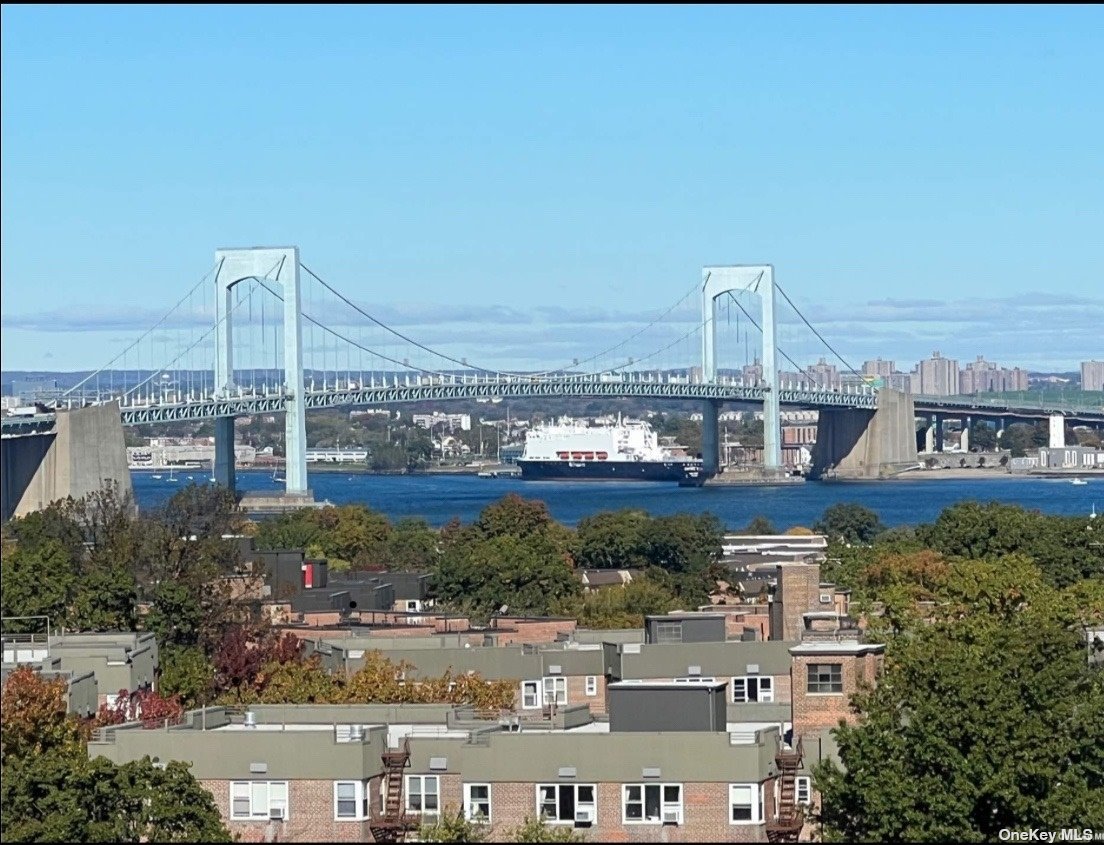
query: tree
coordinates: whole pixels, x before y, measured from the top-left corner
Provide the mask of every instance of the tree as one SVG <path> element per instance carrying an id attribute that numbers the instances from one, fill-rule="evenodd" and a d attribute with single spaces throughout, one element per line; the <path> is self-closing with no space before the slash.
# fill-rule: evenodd
<path id="1" fill-rule="evenodd" d="M 454 809 L 450 807 L 445 810 L 432 825 L 423 824 L 419 832 L 419 840 L 425 842 L 487 842 L 487 833 L 486 826 L 467 820 L 462 809 Z"/>
<path id="2" fill-rule="evenodd" d="M 147 758 L 118 766 L 101 757 L 89 759 L 79 722 L 66 712 L 66 682 L 62 679 L 46 681 L 27 666 L 13 671 L 4 684 L 2 699 L 2 777 L 0 781 L 0 837 L 3 841 L 88 842 L 231 842 L 210 793 L 201 787 L 182 762 L 169 763 L 162 771 Z"/>
<path id="3" fill-rule="evenodd" d="M 570 827 L 557 825 L 548 825 L 543 818 L 531 818 L 527 816 L 523 824 L 509 832 L 509 841 L 521 843 L 553 843 L 557 842 L 570 843 L 586 842 L 585 836 Z"/>
<path id="4" fill-rule="evenodd" d="M 178 723 L 185 709 L 176 695 L 164 696 L 157 692 L 149 689 L 143 689 L 131 693 L 125 689 L 119 689 L 114 705 L 103 704 L 94 718 L 93 727 L 121 724 L 134 721 L 141 721 L 145 727 L 154 728 Z"/>
<path id="5" fill-rule="evenodd" d="M 755 516 L 749 523 L 747 527 L 742 533 L 746 535 L 773 535 L 778 533 L 773 523 L 765 517 L 761 516 Z"/>
<path id="6" fill-rule="evenodd" d="M 651 519 L 645 511 L 632 509 L 623 509 L 618 511 L 602 512 L 585 517 L 578 524 L 572 551 L 577 566 L 588 568 L 642 568 L 648 564 L 647 551 L 642 531 Z"/>
<path id="7" fill-rule="evenodd" d="M 548 539 L 539 535 L 522 538 L 509 533 L 485 538 L 470 539 L 455 544 L 446 549 L 435 572 L 434 583 L 439 599 L 454 607 L 486 618 L 506 605 L 515 614 L 546 615 L 554 603 L 582 592 L 581 587 L 563 553 Z"/>
<path id="8" fill-rule="evenodd" d="M 227 693 L 230 700 L 252 700 L 258 690 L 258 676 L 263 668 L 273 663 L 291 662 L 301 659 L 301 645 L 298 639 L 290 634 L 283 634 L 261 627 L 238 624 L 227 628 L 213 655 L 216 693 Z"/>
<path id="9" fill-rule="evenodd" d="M 159 649 L 160 665 L 160 675 L 157 685 L 163 694 L 178 696 L 185 706 L 189 708 L 204 705 L 213 698 L 215 670 L 214 666 L 201 649 L 197 647 L 170 646 Z"/>
<path id="10" fill-rule="evenodd" d="M 946 555 L 972 559 L 993 558 L 1019 553 L 1032 558 L 1050 584 L 1063 588 L 1081 579 L 1097 576 L 1104 571 L 1104 546 L 1098 545 L 1099 530 L 1088 517 L 1067 517 L 1046 515 L 1017 506 L 998 503 L 960 502 L 943 510 L 934 523 L 919 526 L 916 530 L 917 538 L 927 546 Z"/>
<path id="11" fill-rule="evenodd" d="M 969 442 L 971 450 L 988 452 L 995 451 L 998 447 L 998 437 L 996 432 L 987 424 L 983 422 L 975 422 L 969 431 Z"/>
<path id="12" fill-rule="evenodd" d="M 812 527 L 817 533 L 825 535 L 832 541 L 855 544 L 868 544 L 885 529 L 876 513 L 860 504 L 838 503 L 827 508 L 822 516 Z"/>
<path id="13" fill-rule="evenodd" d="M 643 529 L 643 541 L 648 562 L 671 573 L 684 573 L 699 572 L 721 556 L 724 530 L 719 520 L 712 514 L 706 513 L 698 515 L 681 513 L 671 516 L 654 517 Z"/>
<path id="14" fill-rule="evenodd" d="M 576 618 L 580 627 L 599 629 L 610 629 L 643 627 L 645 615 L 663 614 L 677 608 L 679 602 L 674 592 L 644 575 L 623 586 L 612 586 L 571 598 L 552 608 L 556 614 Z"/>
<path id="15" fill-rule="evenodd" d="M 439 535 L 422 519 L 406 517 L 400 520 L 395 526 L 388 539 L 383 559 L 388 571 L 403 571 L 426 572 L 431 571 L 439 559 Z"/>
<path id="16" fill-rule="evenodd" d="M 1081 637 L 1060 621 L 1021 609 L 996 624 L 983 609 L 964 619 L 925 626 L 891 642 L 885 676 L 875 689 L 860 693 L 853 702 L 863 722 L 835 729 L 842 769 L 830 762 L 819 764 L 814 773 L 822 795 L 821 822 L 830 841 L 995 841 L 1001 829 L 1103 828 L 1104 819 L 1104 675 L 1088 667 Z"/>

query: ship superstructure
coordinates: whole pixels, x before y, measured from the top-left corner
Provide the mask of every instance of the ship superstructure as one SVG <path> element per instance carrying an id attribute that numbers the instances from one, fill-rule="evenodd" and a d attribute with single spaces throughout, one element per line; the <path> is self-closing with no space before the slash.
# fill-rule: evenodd
<path id="1" fill-rule="evenodd" d="M 677 456 L 659 445 L 657 435 L 646 421 L 624 420 L 619 417 L 616 423 L 592 424 L 584 420 L 563 418 L 553 424 L 535 427 L 527 433 L 524 452 L 518 463 L 524 479 L 624 480 L 682 481 L 690 474 L 696 475 L 701 470 L 701 461 Z"/>

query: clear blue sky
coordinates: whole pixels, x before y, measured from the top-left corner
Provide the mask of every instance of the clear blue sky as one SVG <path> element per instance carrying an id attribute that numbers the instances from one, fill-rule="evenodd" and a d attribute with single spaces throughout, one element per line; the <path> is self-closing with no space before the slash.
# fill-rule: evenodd
<path id="1" fill-rule="evenodd" d="M 671 304 L 699 277 L 702 264 L 772 262 L 780 280 L 846 354 L 859 360 L 879 354 L 908 366 L 937 347 L 946 355 L 1064 369 L 1104 351 L 1104 9 L 1087 8 L 40 8 L 4 7 L 2 25 L 2 353 L 4 369 L 77 369 L 100 363 L 183 292 L 210 266 L 217 246 L 295 243 L 308 264 L 381 314 L 405 315 L 405 329 L 421 339 L 508 361 L 526 342 L 540 359 L 542 334 L 571 333 L 571 312 L 607 314 L 612 331 Z M 504 305 L 508 325 L 482 326 L 471 305 Z M 582 354 L 601 344 L 593 323 L 578 337 Z M 557 307 L 567 315 L 529 323 L 524 316 Z"/>

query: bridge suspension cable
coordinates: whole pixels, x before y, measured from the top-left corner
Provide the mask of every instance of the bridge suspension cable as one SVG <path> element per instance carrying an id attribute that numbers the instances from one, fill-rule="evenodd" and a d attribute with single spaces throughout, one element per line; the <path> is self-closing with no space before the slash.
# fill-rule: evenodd
<path id="1" fill-rule="evenodd" d="M 208 329 L 204 332 L 191 344 L 179 352 L 173 360 L 160 367 L 153 369 L 148 377 L 121 394 L 121 398 L 129 396 L 150 382 L 165 370 L 169 370 L 186 355 L 201 344 L 216 331 L 221 324 L 241 306 L 242 302 L 249 300 L 253 292 L 253 288 L 251 288 L 248 295 L 243 299 L 239 299 Z M 246 277 L 243 281 L 256 279 L 256 277 Z"/>
<path id="2" fill-rule="evenodd" d="M 824 386 L 819 378 L 813 372 L 808 372 L 807 368 L 800 365 L 780 347 L 777 348 L 778 353 L 797 369 L 797 372 L 805 374 L 811 377 L 814 382 Z M 755 328 L 761 332 L 761 327 L 751 314 L 746 310 L 741 302 L 735 297 L 731 291 L 727 291 L 727 295 L 737 306 L 744 315 L 752 324 Z"/>
<path id="3" fill-rule="evenodd" d="M 836 350 L 811 323 L 794 303 L 781 286 L 776 281 L 775 286 L 787 302 L 804 323 L 832 354 L 853 374 L 860 375 L 860 373 L 845 359 Z"/>
<path id="4" fill-rule="evenodd" d="M 121 351 L 108 362 L 62 393 L 61 398 L 67 397 L 121 360 L 142 341 L 163 325 L 181 305 L 191 297 L 211 276 L 220 266 L 216 263 L 177 302 L 150 328 Z"/>
<path id="5" fill-rule="evenodd" d="M 336 289 L 310 269 L 307 265 L 299 263 L 303 270 L 339 299 L 358 313 L 381 328 L 408 343 L 432 355 L 462 366 L 466 369 L 473 369 L 481 372 L 499 375 L 518 375 L 475 365 L 463 359 L 458 359 L 430 347 L 406 335 L 383 322 L 365 310 Z M 402 366 L 427 372 L 431 371 L 399 362 Z M 391 361 L 387 356 L 381 355 L 371 350 L 364 349 L 381 358 Z M 312 319 L 315 324 L 324 329 L 330 329 Z M 352 341 L 345 339 L 356 347 L 365 349 Z"/>
<path id="6" fill-rule="evenodd" d="M 373 356 L 403 368 L 417 371 L 428 375 L 449 378 L 456 375 L 439 371 L 427 369 L 405 361 L 398 360 L 376 350 L 370 348 L 324 324 L 307 312 L 301 312 L 304 319 L 338 339 Z M 283 298 L 278 292 L 271 289 L 262 280 L 252 277 L 267 291 L 283 303 Z M 488 372 L 498 375 L 507 375 L 493 371 L 476 368 L 483 372 Z M 374 322 L 379 322 L 372 318 Z M 385 328 L 389 328 L 381 324 Z"/>

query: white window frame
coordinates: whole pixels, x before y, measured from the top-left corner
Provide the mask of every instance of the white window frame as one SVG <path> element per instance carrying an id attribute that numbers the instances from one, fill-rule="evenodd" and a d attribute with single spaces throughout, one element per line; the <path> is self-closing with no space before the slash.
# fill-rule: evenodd
<path id="1" fill-rule="evenodd" d="M 673 683 L 686 684 L 710 684 L 716 682 L 716 678 L 712 676 L 685 676 L 673 678 Z"/>
<path id="2" fill-rule="evenodd" d="M 565 676 L 545 676 L 542 680 L 543 705 L 547 706 L 554 703 L 558 706 L 566 706 L 568 703 L 567 680 Z"/>
<path id="3" fill-rule="evenodd" d="M 733 676 L 732 681 L 732 703 L 769 703 L 774 701 L 774 694 L 773 677 L 768 675 L 747 675 L 743 676 Z M 753 682 L 756 687 L 757 698 L 753 699 L 748 697 L 748 689 Z"/>
<path id="4" fill-rule="evenodd" d="M 585 677 L 585 695 L 588 697 L 595 697 L 598 693 L 597 675 L 589 675 Z"/>
<path id="5" fill-rule="evenodd" d="M 764 819 L 763 792 L 761 783 L 730 783 L 729 787 L 728 808 L 728 819 L 730 825 L 755 825 L 762 824 Z M 733 808 L 737 805 L 735 798 L 738 790 L 751 790 L 750 819 L 733 820 Z M 741 801 L 739 806 L 748 806 L 745 802 Z"/>
<path id="6" fill-rule="evenodd" d="M 441 812 L 441 780 L 439 775 L 425 774 L 405 775 L 404 784 L 404 805 L 406 813 L 421 816 L 439 816 Z M 416 780 L 420 783 L 418 793 L 421 797 L 422 808 L 418 809 L 411 806 L 411 783 Z M 432 810 L 425 810 L 425 797 L 430 794 L 436 796 L 436 808 Z M 433 780 L 435 788 L 432 792 L 426 789 L 426 784 Z"/>
<path id="7" fill-rule="evenodd" d="M 368 819 L 370 814 L 368 797 L 369 793 L 368 787 L 365 781 L 347 780 L 334 781 L 334 820 L 338 822 L 361 821 Z M 339 791 L 342 786 L 352 785 L 354 789 L 354 797 L 355 811 L 354 815 L 341 815 L 339 811 L 341 801 L 348 801 L 348 798 L 339 799 Z"/>
<path id="8" fill-rule="evenodd" d="M 284 820 L 290 819 L 290 801 L 288 781 L 249 780 L 231 781 L 229 786 L 230 808 L 230 821 L 268 821 L 271 816 L 271 810 L 282 806 Z M 240 814 L 235 811 L 235 792 L 238 787 L 243 787 L 248 797 L 250 809 L 248 814 Z M 265 792 L 263 801 L 256 801 L 256 790 L 263 785 Z M 282 788 L 283 798 L 274 798 L 272 794 L 274 786 L 278 792 Z M 258 804 L 263 804 L 263 810 L 258 808 Z"/>
<path id="9" fill-rule="evenodd" d="M 542 682 L 538 680 L 529 680 L 521 682 L 521 709 L 540 709 L 543 687 Z"/>
<path id="10" fill-rule="evenodd" d="M 674 823 L 681 825 L 683 821 L 683 798 L 684 792 L 682 784 L 668 783 L 636 783 L 622 785 L 622 825 L 662 825 L 664 815 L 671 810 L 677 811 L 678 820 Z M 647 804 L 647 789 L 659 789 L 659 815 L 655 818 L 646 817 Z M 628 814 L 628 807 L 630 803 L 639 803 L 641 807 L 641 819 L 629 819 Z M 678 801 L 668 801 L 666 795 L 668 789 L 678 789 Z M 629 796 L 630 789 L 640 789 L 640 796 L 639 800 L 630 801 Z"/>
<path id="11" fill-rule="evenodd" d="M 811 806 L 812 802 L 812 784 L 811 777 L 807 776 L 797 776 L 795 779 L 795 799 L 798 804 L 805 806 Z"/>
<path id="12" fill-rule="evenodd" d="M 597 784 L 591 783 L 539 783 L 535 785 L 536 815 L 538 819 L 543 818 L 546 823 L 559 825 L 576 824 L 574 817 L 569 820 L 558 819 L 560 790 L 565 789 L 574 789 L 574 796 L 573 801 L 576 815 L 581 808 L 590 808 L 592 820 L 590 824 L 596 827 L 598 823 L 597 808 Z M 557 818 L 552 818 L 542 815 L 542 789 L 552 789 L 554 792 L 557 811 Z M 593 801 L 581 802 L 579 798 L 579 791 L 584 788 L 589 788 L 593 797 Z"/>
<path id="13" fill-rule="evenodd" d="M 470 822 L 481 824 L 490 824 L 492 816 L 492 787 L 490 783 L 463 783 L 464 817 Z M 472 788 L 482 788 L 486 790 L 486 800 L 472 798 Z M 487 811 L 486 815 L 474 813 L 475 805 L 486 803 Z"/>

